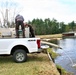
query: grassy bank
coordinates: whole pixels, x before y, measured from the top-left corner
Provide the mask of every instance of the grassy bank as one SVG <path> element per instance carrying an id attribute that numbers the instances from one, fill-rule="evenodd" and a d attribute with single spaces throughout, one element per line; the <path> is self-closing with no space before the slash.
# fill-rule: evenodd
<path id="1" fill-rule="evenodd" d="M 55 38 L 62 38 L 62 34 L 52 34 L 50 35 L 36 35 L 36 37 L 43 38 L 50 38 L 48 39 Z"/>
<path id="2" fill-rule="evenodd" d="M 56 66 L 58 70 L 61 75 L 73 75 L 73 73 L 68 72 L 63 68 L 59 65 L 57 63 Z M 55 64 L 55 58 L 60 55 L 58 54 L 55 52 L 54 52 L 52 48 L 48 48 L 47 50 L 49 53 L 51 57 L 51 58 Z M 44 49 L 44 51 L 45 51 L 45 50 Z"/>
<path id="3" fill-rule="evenodd" d="M 13 62 L 12 57 L 0 57 L 0 75 L 59 75 L 59 74 L 56 68 L 54 63 L 52 61 L 50 62 L 48 57 L 47 54 L 41 53 L 37 54 L 28 54 L 28 58 L 27 62 L 21 63 L 17 63 Z"/>

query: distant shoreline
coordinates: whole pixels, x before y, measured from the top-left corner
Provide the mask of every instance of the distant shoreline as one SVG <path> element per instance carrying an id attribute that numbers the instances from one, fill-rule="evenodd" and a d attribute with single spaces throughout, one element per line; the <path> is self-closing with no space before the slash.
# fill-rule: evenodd
<path id="1" fill-rule="evenodd" d="M 36 35 L 37 38 L 46 39 L 61 39 L 62 38 L 62 34 L 51 34 L 53 35 L 49 34 L 51 35 Z"/>

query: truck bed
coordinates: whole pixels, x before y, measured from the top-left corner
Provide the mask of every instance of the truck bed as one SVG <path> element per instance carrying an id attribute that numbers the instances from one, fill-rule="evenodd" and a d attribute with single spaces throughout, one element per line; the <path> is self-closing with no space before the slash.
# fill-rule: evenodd
<path id="1" fill-rule="evenodd" d="M 0 28 L 0 39 L 5 38 L 15 38 L 16 36 L 15 28 Z M 29 27 L 25 28 L 25 34 L 26 38 L 27 38 L 31 37 L 29 35 Z M 20 33 L 20 38 L 22 38 L 22 33 Z"/>

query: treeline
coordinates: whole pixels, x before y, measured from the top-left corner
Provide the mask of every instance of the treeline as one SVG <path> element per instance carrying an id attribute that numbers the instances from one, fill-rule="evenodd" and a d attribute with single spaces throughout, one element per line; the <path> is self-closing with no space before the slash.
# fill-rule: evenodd
<path id="1" fill-rule="evenodd" d="M 53 18 L 51 21 L 49 18 L 44 20 L 40 19 L 32 19 L 34 20 L 27 22 L 32 25 L 35 31 L 35 34 L 38 35 L 43 35 L 52 34 L 56 34 L 66 32 L 75 31 L 76 29 L 76 23 L 73 21 L 67 24 L 64 24 L 64 22 L 57 22 L 57 20 Z"/>
<path id="2" fill-rule="evenodd" d="M 57 34 L 66 32 L 75 31 L 76 29 L 76 23 L 73 21 L 67 24 L 66 24 L 63 22 L 59 22 L 55 19 L 54 18 L 51 20 L 48 18 L 43 20 L 41 19 L 36 18 L 38 19 L 33 19 L 32 21 L 28 21 L 29 24 L 31 24 L 35 31 L 35 34 L 38 35 L 42 35 L 53 34 Z M 8 21 L 8 27 L 15 27 L 15 26 L 14 22 L 11 23 L 11 25 Z"/>

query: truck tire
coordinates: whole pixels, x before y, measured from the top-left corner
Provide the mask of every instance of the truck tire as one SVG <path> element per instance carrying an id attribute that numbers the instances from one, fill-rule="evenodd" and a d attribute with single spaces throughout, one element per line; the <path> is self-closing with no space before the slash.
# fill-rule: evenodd
<path id="1" fill-rule="evenodd" d="M 13 60 L 18 63 L 21 63 L 26 61 L 27 59 L 27 55 L 26 51 L 25 51 L 21 49 L 17 49 L 13 54 Z"/>

